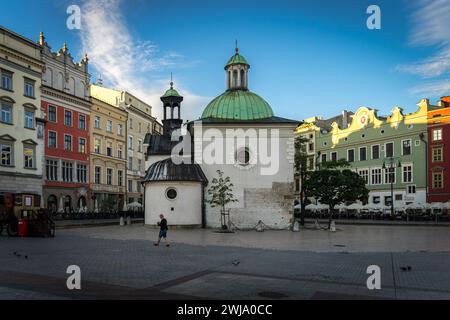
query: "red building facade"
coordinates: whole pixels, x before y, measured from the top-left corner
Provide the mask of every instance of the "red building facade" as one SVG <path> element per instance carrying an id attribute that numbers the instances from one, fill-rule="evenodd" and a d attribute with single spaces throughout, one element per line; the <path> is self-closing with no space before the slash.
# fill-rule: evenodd
<path id="1" fill-rule="evenodd" d="M 429 110 L 428 115 L 428 191 L 427 202 L 446 202 L 450 201 L 450 96 L 442 98 L 438 107 Z"/>
<path id="2" fill-rule="evenodd" d="M 41 109 L 45 115 L 46 124 L 45 131 L 45 151 L 43 201 L 46 208 L 53 212 L 67 213 L 84 211 L 89 207 L 91 199 L 91 193 L 89 189 L 89 155 L 90 145 L 89 136 L 90 110 L 91 106 L 88 91 L 89 78 L 88 69 L 88 61 L 86 56 L 80 63 L 75 63 L 68 50 L 66 45 L 57 52 L 53 53 L 41 34 L 41 44 L 43 48 L 43 57 L 46 67 L 43 77 Z"/>

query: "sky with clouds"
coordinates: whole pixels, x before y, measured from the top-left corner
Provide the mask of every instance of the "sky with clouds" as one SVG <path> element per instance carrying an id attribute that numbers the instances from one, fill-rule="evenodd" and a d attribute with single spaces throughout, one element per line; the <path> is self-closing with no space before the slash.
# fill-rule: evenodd
<path id="1" fill-rule="evenodd" d="M 162 115 L 159 98 L 169 86 L 172 71 L 176 89 L 185 97 L 182 109 L 182 118 L 191 120 L 198 118 L 209 101 L 225 90 L 224 65 L 234 51 L 234 43 L 237 38 L 240 50 L 250 63 L 249 85 L 251 90 L 265 98 L 271 105 L 277 115 L 294 119 L 302 119 L 313 115 L 332 116 L 344 109 L 353 110 L 361 106 L 376 108 L 383 114 L 389 113 L 394 105 L 402 107 L 408 112 L 414 111 L 420 98 L 427 97 L 435 104 L 439 97 L 450 94 L 450 0 L 383 0 L 377 1 L 355 0 L 326 1 L 262 0 L 242 0 L 238 2 L 203 0 L 37 0 L 0 1 L 0 24 L 36 41 L 40 30 L 55 52 L 66 42 L 75 58 L 80 60 L 86 51 L 90 59 L 90 71 L 93 83 L 101 75 L 104 85 L 129 91 L 153 105 L 156 116 Z M 67 7 L 73 4 L 80 5 L 82 21 L 81 30 L 70 30 L 66 27 Z M 375 3 L 381 7 L 381 30 L 370 30 L 366 27 L 367 7 Z"/>

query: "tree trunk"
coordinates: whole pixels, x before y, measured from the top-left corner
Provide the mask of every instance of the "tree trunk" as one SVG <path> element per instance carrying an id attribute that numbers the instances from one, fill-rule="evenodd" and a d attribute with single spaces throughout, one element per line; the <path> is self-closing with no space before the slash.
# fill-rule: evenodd
<path id="1" fill-rule="evenodd" d="M 329 218 L 328 225 L 328 229 L 329 231 L 331 227 L 332 217 L 333 219 L 333 214 L 334 206 L 330 205 L 329 206 Z"/>

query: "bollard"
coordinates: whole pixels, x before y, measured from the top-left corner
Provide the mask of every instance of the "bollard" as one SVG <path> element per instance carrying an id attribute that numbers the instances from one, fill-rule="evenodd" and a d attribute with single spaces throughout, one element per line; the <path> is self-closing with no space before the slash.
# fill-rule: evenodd
<path id="1" fill-rule="evenodd" d="M 120 217 L 120 226 L 124 226 L 124 218 L 122 217 Z"/>
<path id="2" fill-rule="evenodd" d="M 336 232 L 336 230 L 335 221 L 333 221 L 335 220 L 331 221 L 330 227 L 330 231 L 332 232 Z"/>
<path id="3" fill-rule="evenodd" d="M 129 216 L 127 216 L 127 225 L 131 225 L 131 217 Z"/>
<path id="4" fill-rule="evenodd" d="M 314 225 L 314 229 L 318 230 L 321 229 L 319 223 L 317 219 L 316 218 Z"/>

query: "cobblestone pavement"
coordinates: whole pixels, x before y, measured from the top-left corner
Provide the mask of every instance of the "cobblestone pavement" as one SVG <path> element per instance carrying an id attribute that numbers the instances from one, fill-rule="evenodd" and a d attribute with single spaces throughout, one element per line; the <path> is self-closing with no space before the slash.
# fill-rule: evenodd
<path id="1" fill-rule="evenodd" d="M 137 225 L 123 227 L 113 226 L 58 230 L 54 239 L 0 237 L 0 299 L 187 299 L 203 298 L 214 299 L 326 299 L 330 298 L 351 299 L 369 299 L 373 298 L 394 299 L 450 299 L 450 229 L 441 227 L 346 226 L 336 233 L 321 231 L 304 230 L 298 233 L 284 231 L 240 232 L 233 234 L 216 233 L 211 230 L 169 230 L 173 241 L 171 247 L 153 247 L 151 240 L 155 239 L 157 230 Z M 82 289 L 71 291 L 66 288 L 66 270 L 69 265 L 78 265 L 81 269 Z M 366 270 L 368 265 L 378 265 L 381 269 L 381 290 L 368 290 L 366 286 L 367 275 Z M 411 271 L 401 271 L 407 266 L 411 266 Z"/>

